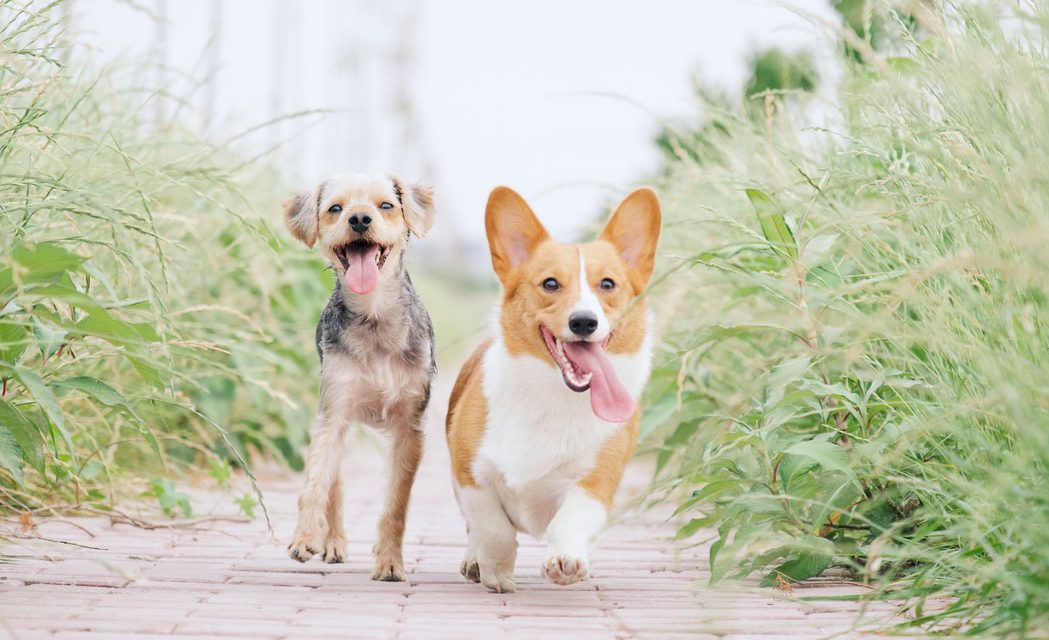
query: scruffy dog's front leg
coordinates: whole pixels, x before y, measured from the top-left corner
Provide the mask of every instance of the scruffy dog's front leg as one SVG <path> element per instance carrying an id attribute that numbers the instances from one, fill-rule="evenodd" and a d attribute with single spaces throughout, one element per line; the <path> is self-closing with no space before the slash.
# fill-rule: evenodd
<path id="1" fill-rule="evenodd" d="M 339 468 L 338 466 L 329 491 L 326 516 L 328 528 L 321 559 L 328 563 L 343 563 L 346 558 L 346 539 L 343 522 L 342 511 L 343 506 L 341 485 L 342 485 Z"/>
<path id="2" fill-rule="evenodd" d="M 287 550 L 291 558 L 304 562 L 320 552 L 326 562 L 342 562 L 345 557 L 345 542 L 341 513 L 341 491 L 339 474 L 344 450 L 343 438 L 345 426 L 323 412 L 318 415 L 311 433 L 311 440 L 306 463 L 306 485 L 299 497 L 299 515 L 298 524 Z"/>
<path id="3" fill-rule="evenodd" d="M 395 432 L 391 455 L 391 475 L 386 502 L 386 506 L 378 526 L 378 539 L 374 547 L 375 567 L 372 576 L 372 580 L 389 581 L 404 581 L 405 577 L 402 550 L 406 516 L 412 486 L 422 455 L 424 438 L 423 433 L 415 424 Z"/>

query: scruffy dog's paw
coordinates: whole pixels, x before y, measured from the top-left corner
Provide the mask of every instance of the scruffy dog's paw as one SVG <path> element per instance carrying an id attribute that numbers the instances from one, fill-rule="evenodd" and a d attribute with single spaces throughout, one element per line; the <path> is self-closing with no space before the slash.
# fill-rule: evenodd
<path id="1" fill-rule="evenodd" d="M 549 557 L 544 563 L 541 570 L 543 576 L 555 584 L 568 585 L 584 580 L 588 577 L 588 564 L 585 558 L 561 554 Z"/>
<path id="2" fill-rule="evenodd" d="M 406 580 L 406 576 L 403 567 L 403 562 L 398 558 L 377 558 L 374 570 L 371 576 L 372 580 L 388 582 L 401 582 Z"/>
<path id="3" fill-rule="evenodd" d="M 473 556 L 466 556 L 460 564 L 460 572 L 467 581 L 474 582 L 480 582 L 480 571 L 477 559 Z"/>
<path id="4" fill-rule="evenodd" d="M 484 566 L 479 566 L 479 578 L 481 583 L 491 591 L 497 593 L 512 593 L 516 591 L 516 587 L 512 575 L 512 570 L 502 569 L 490 570 Z"/>
<path id="5" fill-rule="evenodd" d="M 301 562 L 305 562 L 324 549 L 324 546 L 320 540 L 320 537 L 309 533 L 305 533 L 300 530 L 296 530 L 288 547 L 288 553 L 291 558 Z"/>
<path id="6" fill-rule="evenodd" d="M 323 552 L 320 559 L 327 563 L 341 563 L 345 562 L 347 556 L 345 539 L 341 536 L 329 536 L 325 543 Z"/>

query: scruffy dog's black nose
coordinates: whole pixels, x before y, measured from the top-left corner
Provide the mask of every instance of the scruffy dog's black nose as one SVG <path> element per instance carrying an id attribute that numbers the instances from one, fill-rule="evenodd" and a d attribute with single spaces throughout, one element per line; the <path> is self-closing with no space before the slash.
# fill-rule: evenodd
<path id="1" fill-rule="evenodd" d="M 585 337 L 594 333 L 598 325 L 598 318 L 593 312 L 587 311 L 578 311 L 571 314 L 569 318 L 569 328 L 572 333 L 581 337 Z"/>
<path id="2" fill-rule="evenodd" d="M 348 221 L 352 229 L 359 234 L 366 232 L 372 220 L 371 216 L 364 214 L 352 214 Z"/>

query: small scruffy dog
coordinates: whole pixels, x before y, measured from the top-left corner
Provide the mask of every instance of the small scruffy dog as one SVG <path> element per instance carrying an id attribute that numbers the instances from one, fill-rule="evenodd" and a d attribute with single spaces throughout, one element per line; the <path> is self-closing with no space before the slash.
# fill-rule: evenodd
<path id="1" fill-rule="evenodd" d="M 292 235 L 312 249 L 315 244 L 337 274 L 335 288 L 316 328 L 316 344 L 321 363 L 320 400 L 306 463 L 306 484 L 299 498 L 299 521 L 288 549 L 290 557 L 303 563 L 316 554 L 330 564 L 346 560 L 346 541 L 343 527 L 340 470 L 348 425 L 357 421 L 389 433 L 393 438 L 390 486 L 374 549 L 373 580 L 404 581 L 402 544 L 410 492 L 423 450 L 423 419 L 435 370 L 433 329 L 430 319 L 406 271 L 404 256 L 410 235 L 424 237 L 435 219 L 431 187 L 406 184 L 394 177 L 352 176 L 325 181 L 313 190 L 300 193 L 285 202 L 285 223 Z"/>

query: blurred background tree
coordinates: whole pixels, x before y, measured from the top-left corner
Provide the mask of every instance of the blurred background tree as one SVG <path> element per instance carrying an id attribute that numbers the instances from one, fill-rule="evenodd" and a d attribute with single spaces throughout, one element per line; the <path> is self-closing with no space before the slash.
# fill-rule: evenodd
<path id="1" fill-rule="evenodd" d="M 749 99 L 766 92 L 777 93 L 811 93 L 817 90 L 819 82 L 819 74 L 810 52 L 806 51 L 796 52 L 787 52 L 777 48 L 770 48 L 755 54 L 750 63 L 752 70 L 744 91 L 745 97 Z"/>

